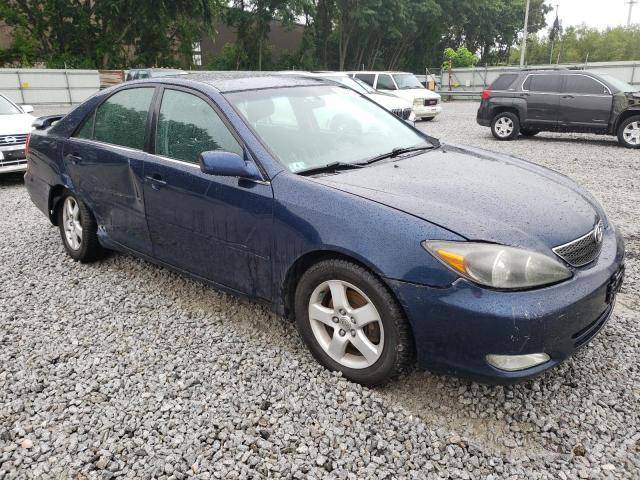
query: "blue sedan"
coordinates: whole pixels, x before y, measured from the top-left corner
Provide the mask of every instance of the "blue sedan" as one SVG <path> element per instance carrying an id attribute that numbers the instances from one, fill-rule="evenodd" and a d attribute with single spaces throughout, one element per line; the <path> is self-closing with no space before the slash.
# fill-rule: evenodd
<path id="1" fill-rule="evenodd" d="M 256 73 L 221 73 L 159 78 L 132 82 L 100 92 L 64 117 L 39 118 L 28 146 L 28 170 L 24 178 L 32 201 L 60 231 L 66 253 L 77 262 L 97 261 L 107 249 L 126 252 L 202 280 L 222 290 L 270 305 L 276 312 L 294 319 L 303 340 L 319 363 L 365 385 L 383 385 L 415 365 L 493 383 L 506 383 L 533 376 L 560 363 L 601 331 L 611 313 L 624 273 L 624 246 L 621 236 L 589 193 L 564 176 L 519 159 L 472 148 L 441 144 L 352 90 L 326 80 Z"/>

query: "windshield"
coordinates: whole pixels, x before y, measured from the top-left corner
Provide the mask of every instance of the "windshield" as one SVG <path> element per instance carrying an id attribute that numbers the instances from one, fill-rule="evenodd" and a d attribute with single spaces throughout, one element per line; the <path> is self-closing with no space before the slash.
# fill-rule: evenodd
<path id="1" fill-rule="evenodd" d="M 292 172 L 299 172 L 337 163 L 344 164 L 360 163 L 398 148 L 408 148 L 427 143 L 426 138 L 410 127 L 402 120 L 353 91 L 346 88 L 335 86 L 311 86 L 260 90 L 231 93 L 226 96 L 280 162 Z"/>
<path id="2" fill-rule="evenodd" d="M 324 79 L 337 82 L 342 84 L 352 89 L 361 94 L 368 94 L 374 92 L 376 92 L 367 85 L 368 89 L 362 86 L 362 82 L 357 81 L 347 76 L 325 76 L 323 77 L 319 77 Z"/>
<path id="3" fill-rule="evenodd" d="M 0 96 L 0 115 L 22 114 L 22 112 L 11 102 L 2 96 Z"/>
<path id="4" fill-rule="evenodd" d="M 394 74 L 393 77 L 397 85 L 399 90 L 419 88 L 424 88 L 417 78 L 412 74 Z"/>
<path id="5" fill-rule="evenodd" d="M 639 87 L 631 85 L 619 79 L 608 74 L 598 73 L 598 76 L 614 87 L 614 88 L 623 92 L 635 92 L 640 91 Z"/>

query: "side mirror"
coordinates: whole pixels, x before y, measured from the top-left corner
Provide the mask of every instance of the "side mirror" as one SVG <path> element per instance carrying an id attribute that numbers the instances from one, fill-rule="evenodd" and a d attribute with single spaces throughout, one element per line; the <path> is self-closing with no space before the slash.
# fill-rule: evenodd
<path id="1" fill-rule="evenodd" d="M 21 108 L 24 113 L 32 113 L 34 110 L 33 106 L 29 105 L 21 105 Z"/>
<path id="2" fill-rule="evenodd" d="M 240 178 L 261 180 L 261 175 L 257 168 L 253 163 L 245 161 L 242 157 L 235 153 L 219 150 L 214 151 L 206 151 L 201 153 L 199 161 L 201 171 L 206 174 L 220 176 L 238 177 Z"/>

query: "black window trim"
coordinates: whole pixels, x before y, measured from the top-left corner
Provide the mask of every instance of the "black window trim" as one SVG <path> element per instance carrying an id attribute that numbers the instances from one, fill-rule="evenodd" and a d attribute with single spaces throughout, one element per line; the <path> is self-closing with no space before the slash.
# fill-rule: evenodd
<path id="1" fill-rule="evenodd" d="M 149 154 L 160 158 L 200 169 L 198 163 L 189 162 L 164 156 L 155 152 L 155 143 L 157 131 L 157 125 L 163 96 L 165 90 L 175 90 L 194 95 L 202 100 L 210 106 L 218 116 L 245 153 L 246 159 L 253 162 L 257 167 L 261 174 L 263 180 L 256 180 L 256 183 L 267 182 L 271 181 L 265 170 L 251 150 L 246 144 L 224 113 L 214 101 L 206 94 L 194 88 L 171 84 L 158 84 L 158 92 L 152 101 L 152 112 L 150 124 L 148 125 L 149 131 L 149 143 L 146 147 L 145 151 Z"/>

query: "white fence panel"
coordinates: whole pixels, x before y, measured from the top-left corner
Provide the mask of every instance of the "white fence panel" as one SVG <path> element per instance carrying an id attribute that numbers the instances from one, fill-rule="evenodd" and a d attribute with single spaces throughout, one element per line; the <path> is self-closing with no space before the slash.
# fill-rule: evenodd
<path id="1" fill-rule="evenodd" d="M 99 90 L 100 86 L 99 74 L 97 70 L 66 70 L 44 69 L 0 69 L 0 93 L 17 103 L 35 105 L 58 104 L 77 104 L 82 102 Z"/>

